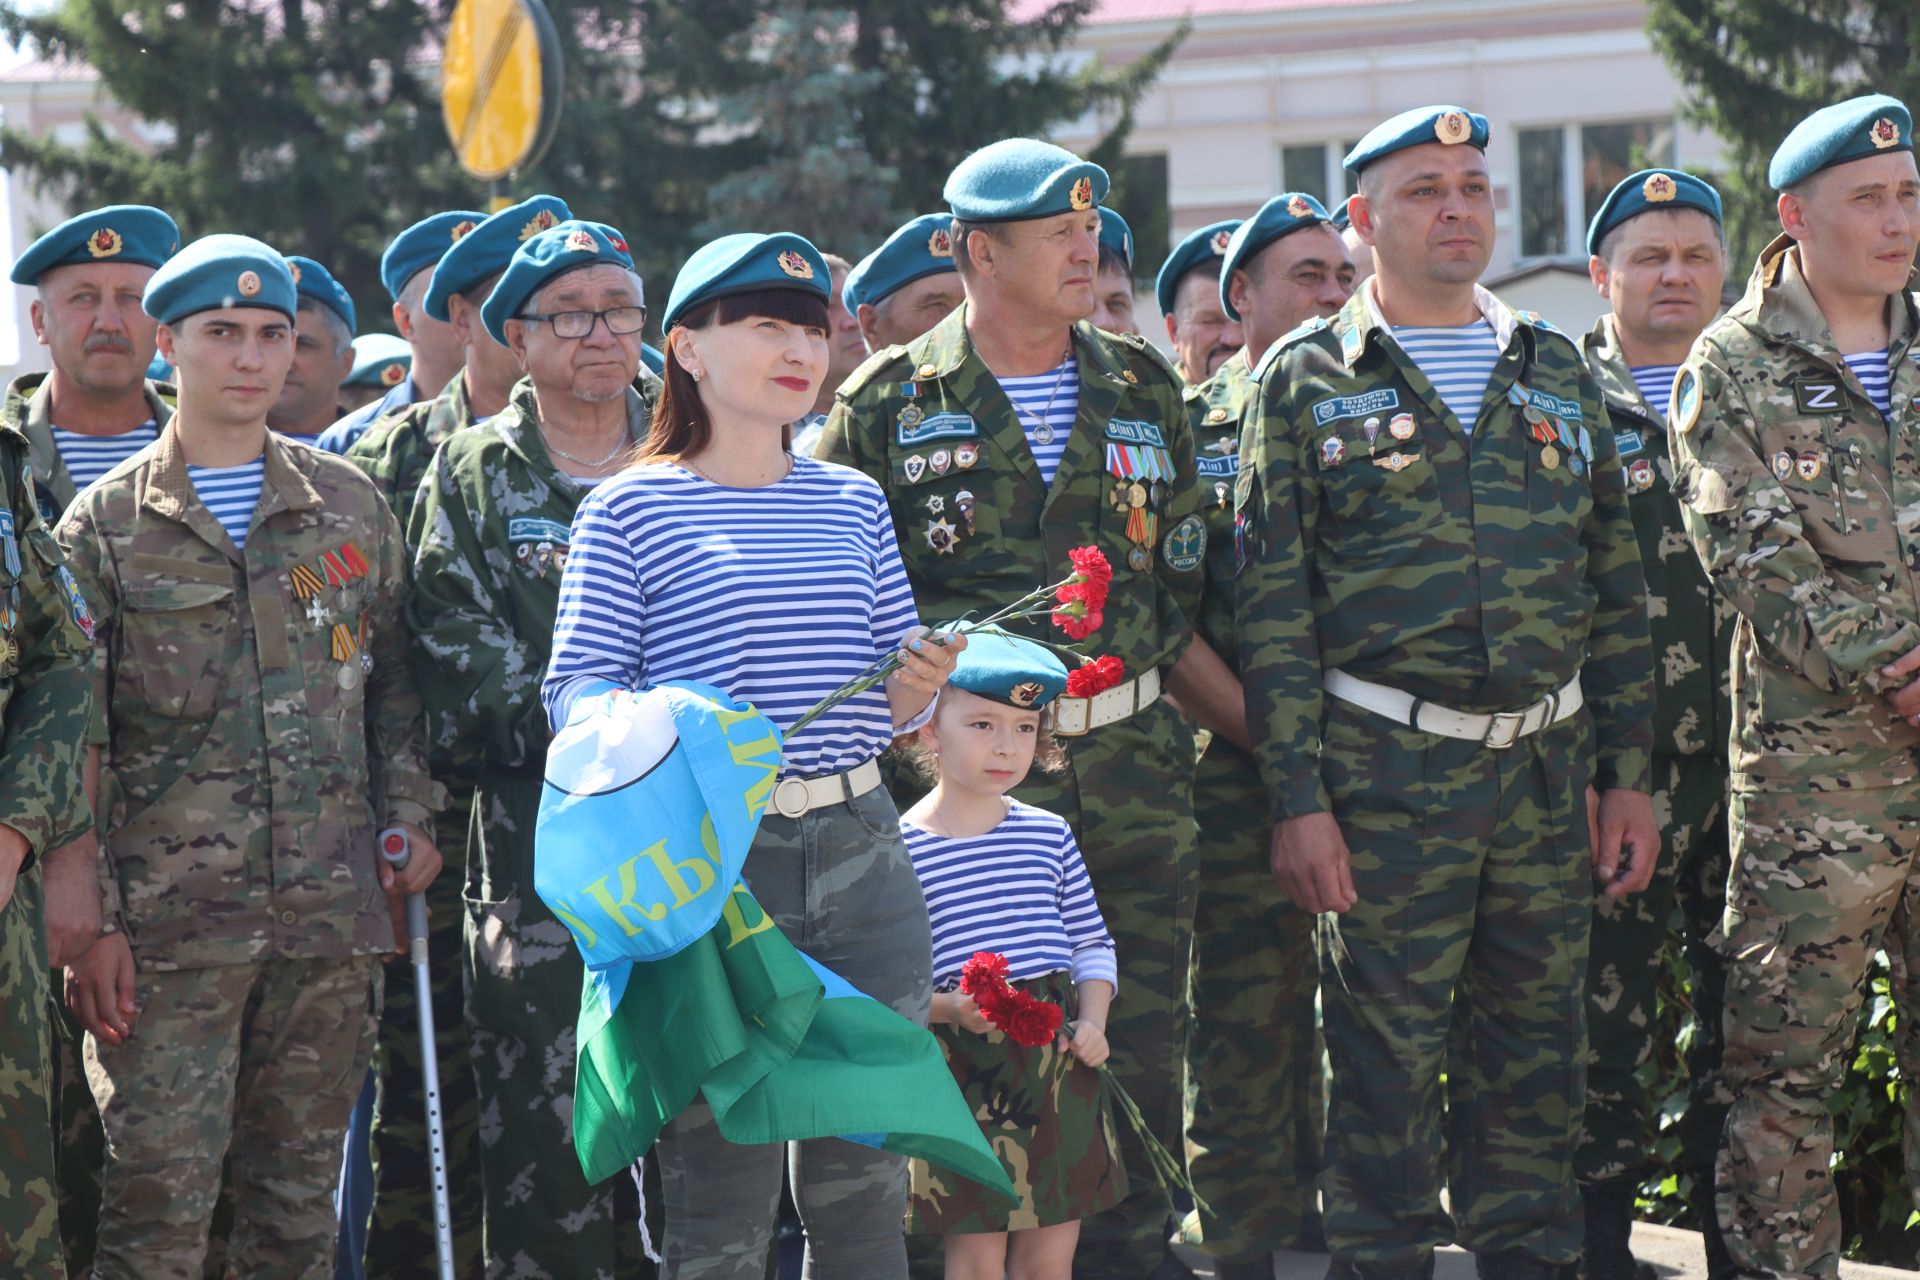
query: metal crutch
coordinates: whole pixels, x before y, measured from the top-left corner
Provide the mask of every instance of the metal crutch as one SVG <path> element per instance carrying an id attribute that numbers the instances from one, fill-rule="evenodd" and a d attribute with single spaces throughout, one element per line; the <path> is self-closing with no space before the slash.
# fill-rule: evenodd
<path id="1" fill-rule="evenodd" d="M 406 899 L 409 955 L 414 972 L 429 1143 L 439 1276 L 444 1280 L 454 1280 L 446 1152 L 435 1036 L 435 1024 L 428 956 L 428 915 L 423 893 L 412 893 Z M 410 842 L 404 830 L 395 826 L 380 833 L 380 856 L 398 871 L 407 867 L 411 856 Z"/>

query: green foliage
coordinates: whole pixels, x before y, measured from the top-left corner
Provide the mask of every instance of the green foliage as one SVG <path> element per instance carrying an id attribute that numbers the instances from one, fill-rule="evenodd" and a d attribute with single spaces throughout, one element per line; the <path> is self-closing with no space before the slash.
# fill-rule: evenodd
<path id="1" fill-rule="evenodd" d="M 1841 1207 L 1846 1256 L 1852 1260 L 1909 1269 L 1920 1254 L 1920 1215 L 1913 1215 L 1902 1155 L 1903 1114 L 1909 1086 L 1895 1058 L 1899 1024 L 1892 997 L 1890 971 L 1884 953 L 1874 960 L 1856 1023 L 1856 1038 L 1843 1087 L 1831 1098 L 1836 1154 L 1832 1168 Z M 1655 1036 L 1656 1058 L 1644 1068 L 1655 1104 L 1657 1131 L 1652 1144 L 1653 1159 L 1639 1192 L 1640 1218 L 1698 1229 L 1692 1207 L 1695 1190 L 1681 1160 L 1683 1123 L 1690 1087 L 1685 1063 L 1698 1031 L 1693 1024 L 1688 972 L 1677 935 L 1671 938 L 1660 988 L 1660 1024 L 1670 1034 Z"/>
<path id="2" fill-rule="evenodd" d="M 653 298 L 665 298 L 676 265 L 710 236 L 743 229 L 795 229 L 854 259 L 910 214 L 939 207 L 944 176 L 967 151 L 1003 136 L 1045 133 L 1090 115 L 1111 125 L 1094 158 L 1116 160 L 1136 102 L 1165 63 L 1181 32 L 1147 57 L 1117 70 L 1074 57 L 1067 47 L 1096 0 L 1058 0 L 1034 18 L 1009 18 L 1002 0 L 700 0 L 548 0 L 563 47 L 565 95 L 559 130 L 545 158 L 509 184 L 514 197 L 550 189 L 581 214 L 622 228 Z M 453 0 L 0 0 L 0 28 L 13 40 L 96 67 L 109 94 L 150 127 L 151 145 L 117 139 L 95 125 L 79 146 L 0 128 L 0 162 L 75 206 L 134 200 L 168 208 L 188 236 L 239 230 L 327 262 L 374 321 L 382 311 L 376 261 L 391 235 L 435 208 L 484 205 L 485 193 L 456 167 L 440 118 L 437 49 Z"/>
<path id="3" fill-rule="evenodd" d="M 1729 239 L 1735 264 L 1748 264 L 1778 231 L 1774 193 L 1765 180 L 1768 159 L 1789 130 L 1815 108 L 1865 93 L 1886 92 L 1910 104 L 1920 101 L 1920 7 L 1911 0 L 1648 0 L 1648 28 L 1651 40 L 1694 97 L 1696 118 L 1728 142 L 1728 170 L 1719 177 L 1726 203 Z"/>

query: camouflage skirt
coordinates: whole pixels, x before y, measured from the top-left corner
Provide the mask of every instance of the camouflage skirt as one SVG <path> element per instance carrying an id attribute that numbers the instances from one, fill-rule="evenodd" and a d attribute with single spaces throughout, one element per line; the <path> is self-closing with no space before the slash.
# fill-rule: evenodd
<path id="1" fill-rule="evenodd" d="M 950 1023 L 932 1025 L 956 1081 L 1021 1199 L 1014 1208 L 972 1183 L 917 1160 L 911 1161 L 911 1193 L 907 1224 L 909 1232 L 940 1235 L 1015 1231 L 1078 1221 L 1115 1206 L 1126 1196 L 1127 1184 L 1101 1074 L 1051 1045 L 1036 1048 L 1018 1045 L 997 1030 L 980 1035 Z M 1075 992 L 1067 973 L 1056 973 L 1013 985 L 1074 1012 Z"/>

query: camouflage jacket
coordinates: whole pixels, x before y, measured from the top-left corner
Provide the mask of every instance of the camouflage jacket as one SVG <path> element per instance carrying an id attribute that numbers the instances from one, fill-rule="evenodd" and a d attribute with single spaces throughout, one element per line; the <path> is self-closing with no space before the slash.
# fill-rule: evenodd
<path id="1" fill-rule="evenodd" d="M 36 482 L 28 477 L 29 441 L 9 425 L 0 425 L 0 481 L 5 497 L 0 509 L 0 733 L 0 822 L 17 829 L 30 843 L 29 866 L 38 854 L 66 843 L 86 832 L 92 818 L 81 786 L 93 703 L 89 658 L 94 623 L 42 512 Z"/>
<path id="2" fill-rule="evenodd" d="M 1891 423 L 1883 419 L 1844 360 L 1802 274 L 1798 252 L 1784 235 L 1763 251 L 1743 299 L 1699 338 L 1675 383 L 1669 442 L 1687 531 L 1714 584 L 1740 613 L 1733 641 L 1735 699 L 1729 763 L 1734 775 L 1863 786 L 1890 785 L 1915 780 L 1920 731 L 1897 716 L 1882 696 L 1906 679 L 1888 681 L 1880 668 L 1920 644 L 1920 542 L 1913 537 L 1912 513 L 1920 508 L 1920 366 L 1915 363 L 1916 299 L 1903 293 L 1891 299 Z"/>
<path id="3" fill-rule="evenodd" d="M 1306 324 L 1267 351 L 1243 437 L 1236 509 L 1243 550 L 1236 615 L 1250 729 L 1276 820 L 1329 810 L 1320 768 L 1324 669 L 1337 668 L 1450 708 L 1483 713 L 1516 710 L 1553 693 L 1579 673 L 1596 730 L 1595 786 L 1645 791 L 1649 782 L 1653 693 L 1644 586 L 1620 464 L 1601 397 L 1574 341 L 1480 289 L 1476 297 L 1502 348 L 1471 441 L 1377 314 L 1370 287 L 1359 289 L 1334 319 Z M 1573 437 L 1547 447 L 1530 433 L 1536 428 Z"/>
<path id="4" fill-rule="evenodd" d="M 1242 418 L 1255 389 L 1247 351 L 1243 349 L 1228 359 L 1207 381 L 1187 386 L 1183 393 L 1195 442 L 1196 466 L 1208 536 L 1204 593 L 1196 623 L 1197 631 L 1231 668 L 1238 663 L 1233 624 L 1235 580 L 1234 505 L 1233 494 L 1238 472 Z"/>
<path id="5" fill-rule="evenodd" d="M 436 450 L 450 434 L 474 424 L 467 397 L 464 369 L 435 398 L 414 403 L 397 413 L 375 420 L 342 455 L 366 474 L 382 494 L 403 530 L 410 529 L 412 508 Z"/>
<path id="6" fill-rule="evenodd" d="M 45 371 L 21 375 L 9 385 L 0 408 L 0 421 L 24 434 L 29 446 L 28 456 L 46 524 L 55 525 L 78 491 L 56 444 L 48 414 L 49 392 Z M 169 384 L 147 380 L 143 390 L 156 426 L 164 427 L 174 412 L 174 388 Z"/>
<path id="7" fill-rule="evenodd" d="M 1657 756 L 1710 754 L 1724 759 L 1730 718 L 1730 644 L 1737 616 L 1728 600 L 1711 586 L 1684 530 L 1680 506 L 1670 489 L 1673 471 L 1666 443 L 1666 424 L 1641 393 L 1619 344 L 1611 315 L 1600 319 L 1584 341 L 1590 370 L 1607 404 L 1609 420 L 1626 479 L 1629 504 L 1646 581 L 1655 678 L 1654 751 Z"/>
<path id="8" fill-rule="evenodd" d="M 1175 374 L 1159 354 L 1137 337 L 1104 334 L 1082 321 L 1071 330 L 1079 377 L 1078 417 L 1052 483 L 1043 485 L 1021 423 L 993 375 L 973 351 L 965 327 L 965 303 L 923 337 L 876 353 L 840 386 L 817 456 L 865 471 L 886 490 L 903 558 L 922 617 L 930 623 L 987 615 L 1039 587 L 1067 576 L 1070 548 L 1097 544 L 1114 568 L 1104 625 L 1084 646 L 1090 652 L 1118 656 L 1131 676 L 1176 662 L 1188 643 L 1201 594 L 1206 536 L 1195 472 L 1193 443 Z M 1118 481 L 1110 466 L 1139 475 L 1139 508 L 1127 505 L 1135 480 Z M 1019 624 L 1030 633 L 1063 640 L 1044 620 Z M 1143 546 L 1128 535 L 1131 513 L 1136 531 L 1153 530 Z M 1146 468 L 1165 469 L 1166 479 L 1148 480 Z"/>
<path id="9" fill-rule="evenodd" d="M 175 420 L 157 441 L 86 490 L 59 528 L 77 575 L 100 619 L 95 658 L 96 742 L 102 749 L 100 803 L 104 908 L 115 927 L 125 927 L 143 968 L 195 968 L 281 957 L 333 957 L 386 951 L 395 941 L 376 871 L 375 833 L 392 821 L 427 826 L 444 797 L 427 775 L 421 706 L 408 662 L 402 610 L 405 574 L 399 529 L 365 477 L 333 456 L 268 432 L 262 496 L 242 553 L 197 496 L 188 476 Z"/>

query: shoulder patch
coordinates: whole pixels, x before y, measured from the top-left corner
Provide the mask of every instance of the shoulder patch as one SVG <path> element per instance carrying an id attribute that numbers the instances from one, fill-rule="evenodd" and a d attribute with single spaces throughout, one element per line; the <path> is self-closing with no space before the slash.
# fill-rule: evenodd
<path id="1" fill-rule="evenodd" d="M 1174 387 L 1179 388 L 1184 386 L 1184 380 L 1168 356 L 1156 346 L 1138 334 L 1120 335 L 1130 349 L 1136 365 L 1142 363 L 1150 365 Z"/>
<path id="2" fill-rule="evenodd" d="M 865 389 L 880 372 L 906 356 L 907 348 L 899 345 L 892 345 L 873 353 L 854 370 L 843 383 L 838 393 L 842 398 L 851 399 Z"/>
<path id="3" fill-rule="evenodd" d="M 1697 424 L 1702 408 L 1700 377 L 1692 362 L 1683 365 L 1676 375 L 1671 394 L 1669 410 L 1669 422 L 1678 433 L 1686 434 L 1692 431 Z"/>

